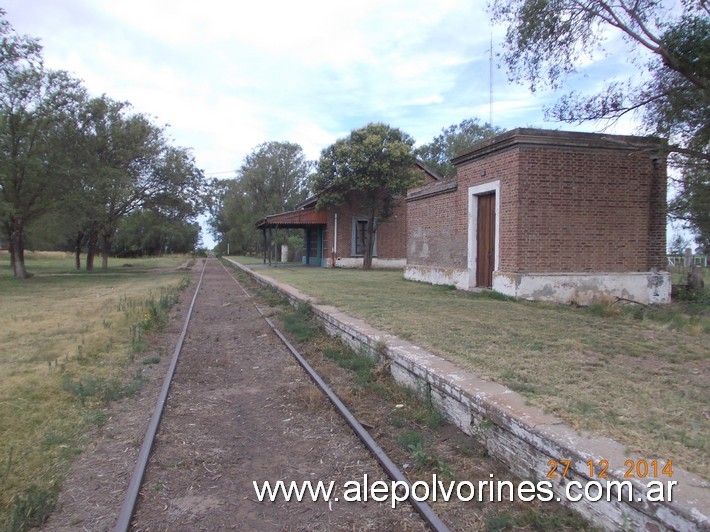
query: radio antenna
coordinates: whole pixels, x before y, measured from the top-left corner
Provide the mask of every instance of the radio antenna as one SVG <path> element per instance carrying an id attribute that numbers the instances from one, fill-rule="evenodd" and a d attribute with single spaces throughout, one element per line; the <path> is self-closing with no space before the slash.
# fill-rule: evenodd
<path id="1" fill-rule="evenodd" d="M 493 124 L 492 120 L 493 106 L 493 42 L 492 31 L 490 38 L 489 61 L 489 126 Z"/>

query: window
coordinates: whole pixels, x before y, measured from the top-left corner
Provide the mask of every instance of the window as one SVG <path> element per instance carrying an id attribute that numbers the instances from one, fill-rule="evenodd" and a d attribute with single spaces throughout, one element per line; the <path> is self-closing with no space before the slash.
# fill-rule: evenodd
<path id="1" fill-rule="evenodd" d="M 365 253 L 366 234 L 367 228 L 367 221 L 363 220 L 355 220 L 355 248 L 354 255 L 364 255 Z"/>
<path id="2" fill-rule="evenodd" d="M 366 236 L 368 229 L 368 220 L 365 218 L 355 218 L 354 216 L 352 227 L 352 239 L 351 254 L 354 256 L 364 256 L 366 248 Z M 373 256 L 377 256 L 377 240 L 376 233 L 373 237 L 375 241 L 373 248 Z"/>

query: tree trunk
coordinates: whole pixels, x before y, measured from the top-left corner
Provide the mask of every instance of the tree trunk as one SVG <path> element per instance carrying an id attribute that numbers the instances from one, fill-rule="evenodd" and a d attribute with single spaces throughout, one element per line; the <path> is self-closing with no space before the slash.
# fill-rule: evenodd
<path id="1" fill-rule="evenodd" d="M 20 221 L 15 221 L 10 237 L 10 245 L 13 269 L 15 278 L 22 279 L 29 277 L 28 273 L 25 266 L 24 253 L 24 245 L 23 228 Z"/>
<path id="2" fill-rule="evenodd" d="M 108 269 L 108 262 L 111 249 L 112 237 L 113 232 L 105 231 L 102 236 L 102 267 L 103 271 Z"/>
<path id="3" fill-rule="evenodd" d="M 10 258 L 10 265 L 13 272 L 14 272 L 15 258 L 13 247 L 8 239 L 6 244 L 9 252 Z M 7 220 L 4 224 L 4 232 L 9 238 L 12 233 L 12 226 Z"/>
<path id="4" fill-rule="evenodd" d="M 93 271 L 94 267 L 94 259 L 96 252 L 98 240 L 98 233 L 97 229 L 92 227 L 88 232 L 87 241 L 86 269 L 86 271 Z"/>
<path id="5" fill-rule="evenodd" d="M 75 266 L 77 270 L 81 270 L 81 248 L 84 237 L 84 232 L 78 229 L 75 242 Z"/>
<path id="6" fill-rule="evenodd" d="M 372 263 L 374 251 L 375 235 L 376 229 L 374 221 L 374 214 L 371 214 L 368 221 L 367 230 L 365 236 L 365 252 L 363 260 L 363 270 L 370 270 L 372 267 Z"/>

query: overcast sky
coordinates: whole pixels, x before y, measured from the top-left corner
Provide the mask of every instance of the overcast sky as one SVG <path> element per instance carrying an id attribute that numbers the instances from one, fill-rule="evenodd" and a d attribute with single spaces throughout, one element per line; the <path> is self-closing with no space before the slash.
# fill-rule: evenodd
<path id="1" fill-rule="evenodd" d="M 493 66 L 493 109 L 489 105 L 489 55 L 491 36 L 497 52 L 502 44 L 504 29 L 490 24 L 484 0 L 249 0 L 5 0 L 6 17 L 17 32 L 40 38 L 48 67 L 66 70 L 82 80 L 91 94 L 129 101 L 137 112 L 153 115 L 157 124 L 167 124 L 176 145 L 193 148 L 198 166 L 209 176 L 228 178 L 252 149 L 264 141 L 291 141 L 301 145 L 310 159 L 318 159 L 321 150 L 352 130 L 378 120 L 408 132 L 420 144 L 428 142 L 442 129 L 472 116 L 506 129 L 529 126 L 554 129 L 599 130 L 592 124 L 573 126 L 544 121 L 543 106 L 551 104 L 558 95 L 546 91 L 533 95 L 526 88 L 508 83 L 505 71 Z M 598 62 L 590 60 L 572 86 L 592 90 L 614 75 L 628 75 L 624 55 L 600 56 Z M 607 132 L 633 133 L 633 127 L 626 121 Z"/>

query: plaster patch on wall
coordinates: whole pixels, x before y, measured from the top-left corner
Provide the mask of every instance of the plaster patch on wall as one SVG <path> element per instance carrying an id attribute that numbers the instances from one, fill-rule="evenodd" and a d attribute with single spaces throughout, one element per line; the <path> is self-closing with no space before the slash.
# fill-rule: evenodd
<path id="1" fill-rule="evenodd" d="M 514 274 L 502 273 L 494 272 L 493 276 L 492 289 L 505 295 L 515 297 L 517 289 L 518 277 Z"/>
<path id="2" fill-rule="evenodd" d="M 494 272 L 493 289 L 507 295 L 523 299 L 587 305 L 601 299 L 618 297 L 635 301 L 645 304 L 664 304 L 670 302 L 671 281 L 669 272 L 655 272 L 603 273 L 596 274 L 576 273 L 510 273 Z"/>
<path id="3" fill-rule="evenodd" d="M 424 228 L 416 227 L 411 236 L 407 239 L 408 249 L 408 256 L 420 256 L 423 258 L 429 258 L 429 248 L 428 241 L 429 237 L 428 233 Z M 421 251 L 418 250 L 421 244 Z"/>
<path id="4" fill-rule="evenodd" d="M 452 285 L 459 289 L 465 289 L 468 285 L 468 270 L 422 266 L 410 265 L 406 265 L 404 271 L 404 275 L 405 279 L 415 281 L 425 282 L 436 285 Z"/>
<path id="5" fill-rule="evenodd" d="M 372 261 L 373 268 L 394 269 L 400 269 L 406 267 L 406 259 L 379 259 L 375 257 Z M 362 268 L 364 258 L 347 258 L 337 257 L 333 266 L 340 268 Z"/>
<path id="6" fill-rule="evenodd" d="M 670 280 L 670 274 L 667 272 L 652 271 L 647 277 L 648 281 L 649 303 L 654 304 L 661 304 L 670 302 L 671 298 L 671 292 L 672 288 Z"/>

